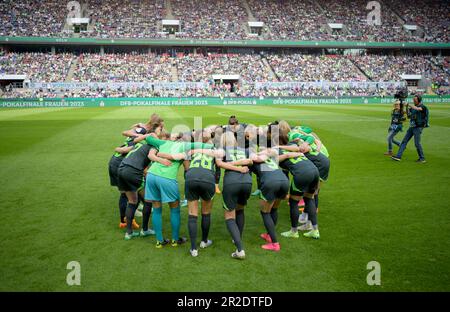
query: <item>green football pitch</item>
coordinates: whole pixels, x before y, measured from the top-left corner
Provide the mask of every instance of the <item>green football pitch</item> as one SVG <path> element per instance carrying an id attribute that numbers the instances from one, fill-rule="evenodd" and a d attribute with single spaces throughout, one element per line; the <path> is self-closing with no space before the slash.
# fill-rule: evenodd
<path id="1" fill-rule="evenodd" d="M 2 179 L 0 189 L 1 246 L 0 251 L 0 291 L 304 291 L 450 291 L 450 211 L 449 206 L 450 104 L 430 105 L 431 127 L 424 130 L 422 141 L 427 160 L 426 164 L 416 164 L 417 155 L 412 140 L 400 164 L 384 156 L 391 105 L 240 106 L 75 108 L 0 109 L 0 175 Z M 313 127 L 331 153 L 330 180 L 322 187 L 319 217 L 321 240 L 280 238 L 281 251 L 276 253 L 260 249 L 262 242 L 258 235 L 264 231 L 256 197 L 252 197 L 246 209 L 246 222 L 243 241 L 247 256 L 244 261 L 233 260 L 230 256 L 234 249 L 224 221 L 221 195 L 215 197 L 210 234 L 214 244 L 194 258 L 189 255 L 189 245 L 156 249 L 154 236 L 124 242 L 124 231 L 118 228 L 117 190 L 109 186 L 107 165 L 115 147 L 122 143 L 121 132 L 137 122 L 145 122 L 153 111 L 162 114 L 168 128 L 181 124 L 192 127 L 196 116 L 203 118 L 203 125 L 227 123 L 228 116 L 235 114 L 243 122 L 259 125 L 278 119 Z M 81 286 L 68 286 L 66 282 L 69 261 L 79 261 L 81 268 Z M 378 261 L 381 268 L 381 286 L 369 286 L 367 281 L 369 261 Z M 288 206 L 284 201 L 279 210 L 278 233 L 290 229 Z M 170 235 L 169 210 L 167 206 L 163 209 L 165 237 Z M 182 208 L 181 234 L 187 237 L 187 208 Z M 183 177 L 180 169 L 180 188 L 183 193 Z"/>

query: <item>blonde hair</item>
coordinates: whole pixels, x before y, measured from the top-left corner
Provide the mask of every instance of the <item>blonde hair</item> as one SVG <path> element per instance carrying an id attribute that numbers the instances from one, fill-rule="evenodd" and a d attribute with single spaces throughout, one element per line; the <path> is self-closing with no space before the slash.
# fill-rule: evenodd
<path id="1" fill-rule="evenodd" d="M 158 114 L 154 113 L 153 113 L 150 118 L 146 125 L 150 130 L 150 131 L 154 131 L 157 127 L 161 126 L 164 121 Z"/>
<path id="2" fill-rule="evenodd" d="M 205 143 L 211 142 L 212 138 L 212 131 L 209 129 L 203 129 L 202 132 L 202 142 Z"/>
<path id="3" fill-rule="evenodd" d="M 288 134 L 291 130 L 291 128 L 287 122 L 283 120 L 282 120 L 278 123 L 279 131 L 279 138 L 280 144 L 287 144 L 289 140 L 288 138 Z"/>
<path id="4" fill-rule="evenodd" d="M 221 135 L 221 146 L 223 149 L 228 148 L 233 148 L 237 146 L 237 142 L 233 132 L 227 131 Z"/>

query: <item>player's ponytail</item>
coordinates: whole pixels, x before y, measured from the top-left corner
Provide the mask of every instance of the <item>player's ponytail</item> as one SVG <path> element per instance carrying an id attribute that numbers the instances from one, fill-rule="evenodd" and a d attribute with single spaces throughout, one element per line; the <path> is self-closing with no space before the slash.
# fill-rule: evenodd
<path id="1" fill-rule="evenodd" d="M 152 132 L 157 128 L 160 126 L 162 126 L 164 121 L 158 114 L 154 113 L 153 113 L 150 118 L 148 122 L 146 124 L 147 129 L 150 129 L 151 133 Z"/>

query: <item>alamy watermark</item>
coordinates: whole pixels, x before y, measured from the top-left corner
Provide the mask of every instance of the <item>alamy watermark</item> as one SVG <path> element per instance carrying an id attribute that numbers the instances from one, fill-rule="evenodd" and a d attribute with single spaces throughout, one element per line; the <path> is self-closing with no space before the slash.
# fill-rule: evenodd
<path id="1" fill-rule="evenodd" d="M 79 262 L 77 261 L 71 261 L 67 263 L 66 269 L 71 271 L 67 274 L 66 279 L 66 281 L 67 285 L 72 286 L 80 286 L 81 284 L 81 267 Z"/>
<path id="2" fill-rule="evenodd" d="M 367 270 L 371 270 L 370 271 L 367 275 L 366 281 L 369 286 L 380 286 L 381 284 L 381 266 L 379 262 L 375 261 L 371 261 L 367 263 Z"/>
<path id="3" fill-rule="evenodd" d="M 377 1 L 370 1 L 369 3 L 368 1 L 366 8 L 368 10 L 372 10 L 368 13 L 367 18 L 367 24 L 372 26 L 374 25 L 379 26 L 382 24 L 381 17 L 381 6 L 379 2 Z"/>

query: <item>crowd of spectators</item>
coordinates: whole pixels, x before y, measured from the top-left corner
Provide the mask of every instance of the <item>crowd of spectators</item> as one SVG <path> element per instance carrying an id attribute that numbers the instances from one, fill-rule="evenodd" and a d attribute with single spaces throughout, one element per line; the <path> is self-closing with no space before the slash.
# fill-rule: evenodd
<path id="1" fill-rule="evenodd" d="M 247 0 L 248 3 L 256 20 L 264 23 L 262 34 L 266 39 L 277 40 L 326 40 L 331 38 L 326 29 L 326 20 L 320 12 L 318 7 L 311 2 L 303 0 L 269 0 L 265 1 L 253 0 Z"/>
<path id="2" fill-rule="evenodd" d="M 430 59 L 430 64 L 429 69 L 426 74 L 427 78 L 429 78 L 433 84 L 435 86 L 439 88 L 440 87 L 449 87 L 450 72 L 448 68 L 447 69 L 437 62 L 437 63 Z"/>
<path id="3" fill-rule="evenodd" d="M 245 25 L 248 21 L 248 16 L 242 4 L 241 0 L 219 0 L 209 1 L 187 0 L 171 0 L 173 14 L 175 18 L 181 21 L 181 33 L 176 36 L 182 38 L 207 39 L 225 39 L 229 40 L 244 39 L 246 35 Z"/>
<path id="4" fill-rule="evenodd" d="M 126 53 L 120 54 L 83 54 L 79 56 L 72 80 L 76 82 L 127 82 L 172 81 L 172 71 L 171 58 L 165 55 Z"/>
<path id="5" fill-rule="evenodd" d="M 374 81 L 400 81 L 402 75 L 420 75 L 433 81 L 444 79 L 448 80 L 448 72 L 446 75 L 442 69 L 432 63 L 430 58 L 425 56 L 408 56 L 378 55 L 375 54 L 371 55 L 352 56 L 350 57 L 355 63 L 360 68 Z"/>
<path id="6" fill-rule="evenodd" d="M 364 0 L 317 0 L 318 4 L 324 9 L 324 13 L 328 23 L 341 23 L 345 26 L 338 34 L 334 36 L 334 40 L 369 41 L 417 41 L 418 38 L 414 38 L 404 30 L 401 21 L 388 6 L 381 3 L 380 13 L 381 25 L 372 25 L 368 23 L 368 14 L 371 10 L 366 9 L 368 1 Z"/>
<path id="7" fill-rule="evenodd" d="M 388 81 L 402 81 L 402 75 L 420 75 L 431 82 L 433 90 L 440 94 L 448 94 L 450 73 L 449 68 L 450 58 L 441 56 L 407 55 L 398 56 L 377 54 L 359 55 L 326 55 L 291 53 L 245 54 L 222 54 L 210 53 L 184 54 L 180 53 L 176 55 L 147 53 L 83 54 L 76 56 L 72 54 L 32 53 L 10 53 L 0 52 L 0 75 L 5 74 L 25 75 L 32 82 L 48 82 L 114 83 L 141 82 L 156 83 L 156 87 L 135 87 L 130 85 L 116 90 L 117 85 L 104 88 L 95 87 L 72 90 L 35 90 L 30 93 L 26 89 L 15 95 L 15 90 L 3 91 L 2 97 L 28 97 L 32 96 L 57 97 L 63 96 L 69 97 L 188 96 L 237 96 L 241 97 L 256 96 L 310 96 L 371 95 L 384 93 L 391 94 L 396 90 L 383 90 L 364 87 L 360 84 L 346 85 L 345 82 Z M 180 84 L 175 90 L 173 85 L 165 82 L 200 82 L 200 84 Z M 307 82 L 335 82 L 340 84 L 320 84 L 313 86 Z M 295 84 L 270 84 L 270 82 L 298 82 Z M 213 75 L 231 75 L 222 80 Z"/>
<path id="8" fill-rule="evenodd" d="M 388 89 L 382 89 L 355 87 L 330 87 L 298 86 L 296 87 L 277 87 L 263 88 L 259 90 L 253 90 L 251 96 L 278 97 L 303 97 L 326 96 L 386 96 L 395 94 L 395 89 L 392 88 Z"/>
<path id="9" fill-rule="evenodd" d="M 56 37 L 60 36 L 64 26 L 66 17 L 68 12 L 66 8 L 67 2 L 58 0 L 47 0 L 43 1 L 27 0 L 0 0 L 0 36 L 27 36 Z"/>
<path id="10" fill-rule="evenodd" d="M 279 81 L 359 81 L 364 81 L 368 79 L 345 57 L 333 55 L 315 55 L 297 54 L 294 53 L 290 54 L 270 54 L 266 56 Z"/>
<path id="11" fill-rule="evenodd" d="M 13 99 L 34 98 L 38 98 L 37 94 L 32 90 L 30 89 L 14 88 L 11 86 L 7 86 L 5 87 L 0 87 L 0 99 Z"/>
<path id="12" fill-rule="evenodd" d="M 239 75 L 241 81 L 245 82 L 262 81 L 272 81 L 276 77 L 272 77 L 267 69 L 261 60 L 261 56 L 257 54 L 209 54 L 205 55 L 201 54 L 190 54 L 176 58 L 176 61 L 178 72 L 178 79 L 181 81 L 207 81 L 211 80 L 212 75 Z"/>
<path id="13" fill-rule="evenodd" d="M 110 0 L 106 1 L 100 0 L 90 0 L 88 3 L 88 16 L 91 20 L 92 29 L 87 32 L 82 32 L 80 36 L 85 37 L 108 38 L 155 38 L 163 36 L 162 33 L 161 20 L 165 17 L 164 0 Z"/>
<path id="14" fill-rule="evenodd" d="M 72 54 L 55 54 L 53 55 L 49 53 L 0 53 L 0 75 L 4 74 L 15 75 L 26 75 L 31 82 L 60 82 L 65 80 L 74 57 Z"/>
<path id="15" fill-rule="evenodd" d="M 450 95 L 450 88 L 448 87 L 440 87 L 438 88 L 433 92 L 437 95 Z"/>
<path id="16" fill-rule="evenodd" d="M 250 11 L 248 12 L 242 0 L 171 0 L 171 13 L 165 0 L 90 0 L 83 3 L 83 17 L 89 17 L 91 21 L 87 31 L 78 35 L 82 37 L 109 38 L 168 38 L 167 34 L 163 33 L 161 20 L 168 18 L 180 19 L 182 32 L 175 34 L 179 38 L 240 40 L 253 38 L 249 33 L 247 23 L 252 18 L 265 24 L 262 34 L 256 39 L 285 40 L 332 40 L 379 41 L 407 41 L 450 42 L 450 6 L 448 0 L 418 0 L 407 4 L 402 0 L 379 1 L 381 8 L 381 25 L 369 25 L 367 18 L 371 9 L 367 9 L 368 0 L 246 0 Z M 49 0 L 36 1 L 30 0 L 1 0 L 0 5 L 0 36 L 34 36 L 51 37 L 72 36 L 74 32 L 65 28 L 66 20 L 69 12 L 67 5 L 69 1 Z M 412 33 L 404 29 L 403 24 L 411 24 L 419 26 L 418 30 Z M 339 31 L 330 29 L 327 23 L 341 23 L 345 26 Z"/>
<path id="17" fill-rule="evenodd" d="M 432 69 L 431 73 L 433 76 L 433 83 L 435 83 L 438 87 L 442 86 L 449 87 L 450 85 L 450 57 L 445 57 L 439 56 L 441 57 L 434 56 L 436 57 L 431 57 L 430 60 L 432 64 L 433 70 Z"/>
<path id="18" fill-rule="evenodd" d="M 450 40 L 450 4 L 448 0 L 416 0 L 405 6 L 405 2 L 400 0 L 396 0 L 388 2 L 395 12 L 397 12 L 407 24 L 413 24 L 422 28 L 425 36 L 425 41 L 436 42 L 441 42 L 448 43 Z"/>
<path id="19" fill-rule="evenodd" d="M 214 54 L 210 53 L 206 54 L 180 54 L 175 57 L 170 57 L 166 54 L 164 55 L 123 53 L 125 54 L 83 54 L 79 56 L 74 75 L 72 80 L 78 82 L 143 82 L 160 81 L 167 82 L 171 81 L 192 82 L 206 82 L 211 81 L 213 75 L 239 75 L 241 81 L 246 82 L 258 81 L 262 82 L 276 80 L 270 75 L 269 71 L 261 61 L 261 56 L 257 54 Z"/>
<path id="20" fill-rule="evenodd" d="M 149 97 L 250 97 L 289 97 L 342 96 L 391 96 L 396 93 L 394 89 L 385 90 L 381 89 L 333 87 L 328 88 L 310 87 L 277 88 L 276 87 L 257 89 L 250 85 L 238 86 L 235 85 L 233 91 L 231 85 L 217 85 L 202 89 L 198 88 L 174 89 L 161 89 L 157 90 L 142 88 L 118 89 L 91 88 L 71 90 L 35 89 L 23 89 L 0 90 L 0 98 L 101 98 L 123 98 L 138 97 L 142 98 Z M 449 89 L 443 90 L 440 94 L 448 94 Z"/>
<path id="21" fill-rule="evenodd" d="M 430 58 L 432 62 L 442 67 L 446 72 L 450 72 L 450 57 L 446 56 L 434 56 Z"/>

